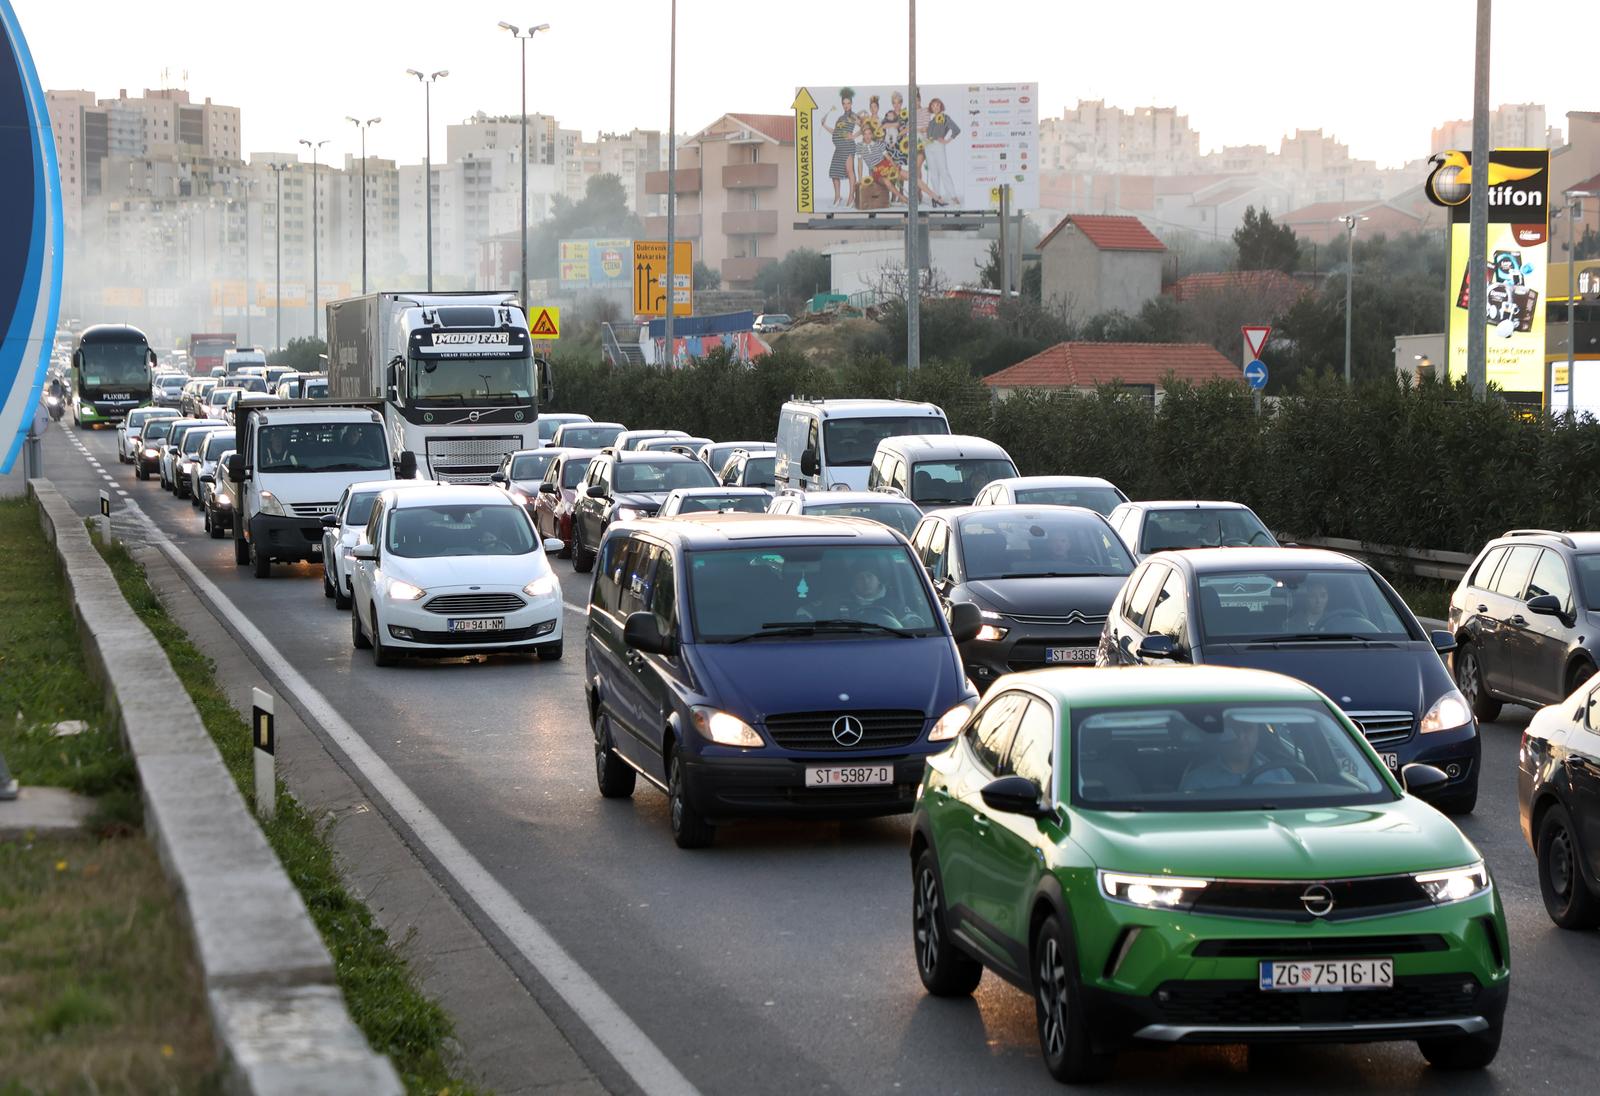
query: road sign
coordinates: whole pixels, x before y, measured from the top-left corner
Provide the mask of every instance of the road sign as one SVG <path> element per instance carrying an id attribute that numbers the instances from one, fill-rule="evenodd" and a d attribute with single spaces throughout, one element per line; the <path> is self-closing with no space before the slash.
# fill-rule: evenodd
<path id="1" fill-rule="evenodd" d="M 795 116 L 797 187 L 797 211 L 803 213 L 814 212 L 813 113 L 818 106 L 807 88 L 801 87 L 792 104 Z"/>
<path id="2" fill-rule="evenodd" d="M 560 309 L 551 307 L 543 307 L 530 312 L 530 337 L 535 340 L 554 340 L 560 338 Z"/>
<path id="3" fill-rule="evenodd" d="M 633 310 L 636 315 L 664 316 L 667 296 L 665 283 L 667 251 L 665 241 L 635 240 L 632 251 L 633 283 Z M 674 297 L 674 315 L 685 316 L 693 315 L 693 253 L 690 241 L 676 241 L 673 259 L 675 288 Z"/>
<path id="4" fill-rule="evenodd" d="M 1259 360 L 1263 349 L 1272 329 L 1270 325 L 1246 325 L 1241 328 L 1243 333 L 1248 360 Z"/>
<path id="5" fill-rule="evenodd" d="M 1244 375 L 1251 389 L 1259 391 L 1267 384 L 1268 372 L 1266 365 L 1258 358 L 1249 362 L 1244 369 Z"/>

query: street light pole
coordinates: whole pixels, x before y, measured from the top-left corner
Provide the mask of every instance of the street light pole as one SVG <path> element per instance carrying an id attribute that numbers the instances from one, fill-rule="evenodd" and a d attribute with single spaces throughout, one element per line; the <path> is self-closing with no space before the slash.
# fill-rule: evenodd
<path id="1" fill-rule="evenodd" d="M 1352 356 L 1353 280 L 1355 265 L 1353 249 L 1353 240 L 1357 223 L 1369 217 L 1352 214 L 1345 214 L 1335 219 L 1347 227 L 1347 262 L 1345 320 L 1344 377 L 1347 387 L 1352 383 Z"/>
<path id="2" fill-rule="evenodd" d="M 666 292 L 664 326 L 666 363 L 670 366 L 674 364 L 676 285 L 675 262 L 676 225 L 675 221 L 676 201 L 676 137 L 675 114 L 676 66 L 676 0 L 671 0 L 670 13 L 669 60 L 669 128 L 666 256 L 665 261 Z"/>
<path id="3" fill-rule="evenodd" d="M 433 291 L 432 226 L 431 127 L 431 83 L 449 75 L 448 70 L 439 70 L 427 75 L 417 69 L 408 69 L 406 74 L 415 76 L 423 85 L 425 93 L 425 165 L 424 180 L 426 216 L 425 225 L 426 282 L 428 292 Z"/>
<path id="4" fill-rule="evenodd" d="M 1568 348 L 1567 412 L 1570 416 L 1575 413 L 1576 350 L 1575 331 L 1575 270 L 1576 266 L 1575 237 L 1576 222 L 1582 217 L 1582 198 L 1595 196 L 1591 191 L 1569 190 L 1564 193 L 1568 201 L 1566 212 L 1568 223 L 1568 246 L 1567 250 L 1568 272 L 1567 312 Z"/>
<path id="5" fill-rule="evenodd" d="M 321 147 L 329 142 L 329 138 L 314 142 L 301 138 L 299 143 L 311 149 L 313 160 L 313 234 L 312 247 L 313 269 L 312 285 L 313 339 L 319 338 L 320 325 L 319 306 L 319 270 L 320 214 L 318 174 L 318 154 Z"/>
<path id="6" fill-rule="evenodd" d="M 282 331 L 281 270 L 282 210 L 282 174 L 288 165 L 277 163 L 267 164 L 275 174 L 276 184 L 275 225 L 275 287 L 274 302 L 275 324 L 275 350 L 281 352 L 283 348 Z"/>
<path id="7" fill-rule="evenodd" d="M 251 275 L 250 228 L 250 212 L 249 205 L 250 191 L 253 181 L 246 179 L 242 183 L 244 210 L 244 260 L 245 276 L 244 287 L 245 343 L 253 346 L 251 315 L 252 308 L 251 299 L 252 280 Z"/>
<path id="8" fill-rule="evenodd" d="M 380 123 L 382 118 L 373 118 L 362 121 L 352 116 L 346 116 L 346 120 L 352 122 L 360 133 L 360 144 L 362 165 L 361 178 L 362 189 L 360 211 L 362 241 L 361 246 L 362 271 L 361 284 L 363 295 L 368 291 L 368 265 L 367 258 L 368 240 L 367 217 L 367 157 L 365 145 L 366 131 L 371 125 Z"/>
<path id="9" fill-rule="evenodd" d="M 520 299 L 526 312 L 529 306 L 528 293 L 528 230 L 527 223 L 528 201 L 528 154 L 526 84 L 526 44 L 536 33 L 549 30 L 549 24 L 543 24 L 529 28 L 525 34 L 515 25 L 502 21 L 498 25 L 512 33 L 521 43 L 521 197 L 519 221 L 520 253 Z"/>
<path id="10" fill-rule="evenodd" d="M 1467 320 L 1467 378 L 1475 395 L 1481 398 L 1487 391 L 1486 369 L 1488 312 L 1487 257 L 1489 185 L 1489 97 L 1491 25 L 1490 0 L 1476 0 L 1475 58 L 1471 163 L 1471 183 L 1469 201 L 1469 239 L 1467 263 L 1469 294 Z"/>
<path id="11" fill-rule="evenodd" d="M 919 206 L 918 202 L 920 154 L 918 107 L 920 98 L 916 75 L 916 0 L 909 0 L 909 64 L 907 100 L 909 176 L 906 189 L 907 209 L 905 250 L 907 267 L 907 371 L 916 371 L 920 366 L 920 317 L 921 261 L 919 253 Z M 1005 227 L 1002 221 L 1000 230 L 1003 239 Z"/>

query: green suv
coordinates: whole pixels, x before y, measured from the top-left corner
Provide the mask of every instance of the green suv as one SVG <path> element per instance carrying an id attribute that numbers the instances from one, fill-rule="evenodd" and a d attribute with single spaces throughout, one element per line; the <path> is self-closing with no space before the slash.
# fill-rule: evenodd
<path id="1" fill-rule="evenodd" d="M 1409 795 L 1335 703 L 1304 682 L 1262 671 L 1212 667 L 1045 670 L 1000 678 L 948 748 L 929 758 L 915 808 L 912 844 L 915 959 L 925 988 L 937 996 L 969 995 L 986 967 L 1032 994 L 1045 1064 L 1060 1081 L 1089 1080 L 1109 1070 L 1112 1052 L 1123 1044 L 1413 1041 L 1436 1068 L 1482 1068 L 1496 1056 L 1509 987 L 1509 948 L 1502 904 L 1478 851 L 1446 818 L 1420 799 L 1446 788 L 1445 774 L 1420 763 L 1401 770 Z"/>

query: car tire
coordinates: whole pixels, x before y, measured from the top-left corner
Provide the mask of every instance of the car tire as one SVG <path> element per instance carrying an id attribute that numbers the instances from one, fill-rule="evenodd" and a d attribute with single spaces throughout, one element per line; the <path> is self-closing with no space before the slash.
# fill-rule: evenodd
<path id="1" fill-rule="evenodd" d="M 1454 654 L 1453 660 L 1458 686 L 1469 704 L 1474 716 L 1480 724 L 1495 721 L 1501 713 L 1502 703 L 1489 693 L 1483 679 L 1480 657 L 1475 645 L 1463 642 Z"/>
<path id="2" fill-rule="evenodd" d="M 236 565 L 241 566 L 248 564 L 250 561 L 250 554 L 248 542 L 240 537 L 236 536 L 234 540 L 234 559 Z"/>
<path id="3" fill-rule="evenodd" d="M 598 790 L 603 798 L 616 799 L 631 797 L 635 790 L 637 773 L 617 756 L 612 746 L 609 721 L 602 711 L 597 714 L 594 723 L 595 747 L 595 765 Z"/>
<path id="4" fill-rule="evenodd" d="M 335 589 L 334 600 L 336 609 L 343 610 L 352 610 L 353 595 L 345 591 L 341 585 Z"/>
<path id="5" fill-rule="evenodd" d="M 359 611 L 352 608 L 351 613 L 352 645 L 355 650 L 365 650 L 371 647 L 370 641 L 366 635 L 359 617 Z"/>
<path id="6" fill-rule="evenodd" d="M 669 780 L 669 811 L 674 841 L 680 849 L 696 849 L 710 846 L 714 841 L 715 827 L 701 816 L 691 803 L 686 788 L 686 775 L 677 750 L 673 748 L 668 758 Z"/>
<path id="7" fill-rule="evenodd" d="M 1569 812 L 1563 805 L 1555 804 L 1547 811 L 1540 824 L 1536 847 L 1539 884 L 1545 907 L 1552 921 L 1560 928 L 1573 930 L 1588 930 L 1600 925 L 1600 900 L 1590 888 L 1583 874 L 1583 862 Z"/>
<path id="8" fill-rule="evenodd" d="M 1103 1078 L 1112 1064 L 1112 1056 L 1095 1050 L 1091 1045 L 1073 941 L 1057 915 L 1052 913 L 1043 920 L 1035 934 L 1032 960 L 1034 965 L 1033 992 L 1040 1045 L 1046 1067 L 1057 1081 L 1070 1084 L 1094 1081 Z"/>
<path id="9" fill-rule="evenodd" d="M 1501 1022 L 1496 1021 L 1488 1030 L 1474 1034 L 1419 1040 L 1418 1048 L 1431 1067 L 1443 1070 L 1480 1070 L 1491 1064 L 1498 1053 L 1502 1030 Z"/>
<path id="10" fill-rule="evenodd" d="M 561 661 L 563 654 L 563 642 L 541 645 L 536 648 L 537 657 L 542 661 Z"/>
<path id="11" fill-rule="evenodd" d="M 207 507 L 205 511 L 205 527 L 211 539 L 222 539 L 224 535 L 223 530 L 220 523 L 216 520 L 210 507 Z"/>
<path id="12" fill-rule="evenodd" d="M 1478 781 L 1475 775 L 1469 785 L 1447 796 L 1440 797 L 1436 802 L 1437 809 L 1446 815 L 1459 816 L 1471 814 L 1475 808 L 1478 797 Z"/>
<path id="13" fill-rule="evenodd" d="M 921 853 L 913 867 L 913 941 L 918 973 L 927 992 L 938 997 L 968 997 L 981 981 L 983 964 L 961 950 L 950 934 L 945 918 L 946 907 L 935 852 L 929 847 Z"/>
<path id="14" fill-rule="evenodd" d="M 1595 674 L 1596 670 L 1594 663 L 1585 660 L 1580 660 L 1569 669 L 1566 681 L 1566 695 L 1570 695 Z"/>
<path id="15" fill-rule="evenodd" d="M 148 472 L 141 462 L 136 464 L 135 471 L 135 476 L 138 481 L 147 481 L 149 477 Z"/>
<path id="16" fill-rule="evenodd" d="M 266 578 L 271 576 L 271 561 L 269 556 L 258 549 L 256 544 L 253 540 L 249 545 L 249 559 L 254 577 L 259 578 Z"/>
<path id="17" fill-rule="evenodd" d="M 397 665 L 399 659 L 393 648 L 385 644 L 382 637 L 382 627 L 377 615 L 375 604 L 369 604 L 369 612 L 372 618 L 373 627 L 369 639 L 369 645 L 372 652 L 374 665 L 380 667 L 391 667 Z"/>
<path id="18" fill-rule="evenodd" d="M 325 560 L 322 572 L 322 585 L 324 597 L 328 599 L 334 599 L 336 596 L 336 589 L 333 582 L 331 581 Z"/>
<path id="19" fill-rule="evenodd" d="M 595 553 L 588 550 L 582 544 L 581 528 L 575 520 L 573 535 L 573 543 L 571 556 L 574 572 L 587 574 L 591 572 L 595 562 Z"/>

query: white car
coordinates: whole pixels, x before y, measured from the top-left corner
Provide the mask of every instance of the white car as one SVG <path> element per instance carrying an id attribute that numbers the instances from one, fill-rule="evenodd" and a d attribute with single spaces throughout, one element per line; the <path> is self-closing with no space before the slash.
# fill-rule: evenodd
<path id="1" fill-rule="evenodd" d="M 356 649 L 371 649 L 375 665 L 388 666 L 409 655 L 456 656 L 471 653 L 535 651 L 545 661 L 562 657 L 563 593 L 545 555 L 563 546 L 555 539 L 541 541 L 525 508 L 496 486 L 442 485 L 429 491 L 387 489 L 378 496 L 367 526 L 352 551 L 352 643 Z"/>
<path id="2" fill-rule="evenodd" d="M 718 512 L 723 513 L 766 513 L 773 497 L 767 490 L 751 487 L 716 487 L 676 488 L 669 493 L 655 516 L 663 519 L 690 513 Z"/>
<path id="3" fill-rule="evenodd" d="M 346 487 L 333 513 L 322 516 L 323 595 L 334 600 L 338 609 L 349 609 L 351 605 L 352 551 L 367 525 L 375 500 L 385 490 L 401 490 L 416 486 L 438 486 L 437 481 L 416 479 L 362 482 Z"/>
<path id="4" fill-rule="evenodd" d="M 141 442 L 143 424 L 153 418 L 171 418 L 179 415 L 176 408 L 147 406 L 132 409 L 117 426 L 117 446 L 119 462 L 132 463 L 138 454 Z"/>
<path id="5" fill-rule="evenodd" d="M 992 505 L 999 506 L 1022 505 L 1027 506 L 1056 505 L 1085 507 L 1107 516 L 1117 507 L 1128 500 L 1126 495 L 1110 481 L 1099 477 L 1077 476 L 1027 476 L 993 480 L 981 490 L 972 505 L 979 506 Z"/>

